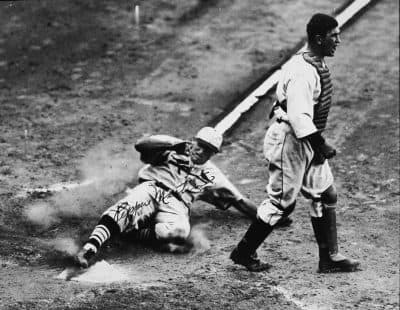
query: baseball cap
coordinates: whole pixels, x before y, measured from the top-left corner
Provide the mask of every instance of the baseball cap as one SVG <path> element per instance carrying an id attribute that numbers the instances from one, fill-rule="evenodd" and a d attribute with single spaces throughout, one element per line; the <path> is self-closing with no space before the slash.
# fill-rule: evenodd
<path id="1" fill-rule="evenodd" d="M 223 140 L 222 134 L 216 131 L 214 128 L 210 127 L 202 127 L 198 132 L 195 137 L 195 138 L 199 140 L 212 149 L 216 152 L 219 152 L 221 148 Z"/>

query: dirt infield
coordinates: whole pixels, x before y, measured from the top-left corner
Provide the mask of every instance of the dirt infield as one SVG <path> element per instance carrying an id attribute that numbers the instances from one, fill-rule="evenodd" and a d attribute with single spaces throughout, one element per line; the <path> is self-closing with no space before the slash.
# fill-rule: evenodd
<path id="1" fill-rule="evenodd" d="M 317 251 L 309 222 L 307 202 L 301 199 L 293 216 L 294 222 L 291 227 L 276 231 L 258 253 L 274 266 L 268 274 L 251 274 L 230 262 L 227 256 L 249 225 L 249 220 L 233 210 L 221 212 L 206 204 L 198 204 L 193 210 L 193 223 L 200 243 L 198 251 L 183 255 L 158 253 L 146 248 L 115 242 L 108 245 L 100 257 L 127 273 L 129 280 L 121 283 L 85 283 L 55 279 L 63 271 L 68 257 L 87 236 L 103 210 L 124 193 L 125 187 L 135 184 L 135 173 L 141 164 L 131 146 L 138 138 L 150 133 L 166 133 L 188 138 L 200 127 L 212 121 L 251 83 L 282 58 L 304 34 L 304 24 L 314 11 L 332 12 L 345 1 L 340 1 L 333 6 L 331 1 L 238 1 L 234 0 L 146 1 L 4 1 L 0 3 L 0 147 L 0 309 L 397 309 L 399 288 L 399 129 L 398 4 L 389 0 L 379 1 L 345 32 L 335 58 L 330 61 L 335 89 L 335 102 L 329 122 L 328 138 L 340 151 L 332 163 L 340 194 L 338 214 L 340 243 L 344 252 L 362 261 L 363 271 L 351 274 L 320 275 L 316 273 Z M 226 137 L 224 149 L 216 161 L 245 194 L 258 203 L 265 197 L 266 170 L 261 151 L 263 134 L 266 127 L 266 108 L 271 101 L 268 97 Z M 95 180 L 91 185 L 52 196 L 25 196 L 20 194 L 24 189 L 85 180 Z M 134 21 L 133 4 L 140 4 L 140 27 Z"/>

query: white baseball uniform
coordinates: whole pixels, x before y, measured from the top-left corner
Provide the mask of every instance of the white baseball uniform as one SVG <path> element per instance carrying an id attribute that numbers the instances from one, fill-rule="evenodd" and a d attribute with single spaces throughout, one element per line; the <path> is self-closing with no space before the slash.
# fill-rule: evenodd
<path id="1" fill-rule="evenodd" d="M 218 207 L 223 209 L 227 207 L 222 199 L 215 201 L 209 196 L 217 195 L 218 189 L 226 189 L 238 200 L 244 199 L 242 194 L 212 162 L 208 161 L 202 165 L 196 165 L 192 163 L 188 154 L 179 154 L 174 151 L 167 151 L 166 158 L 160 165 L 145 165 L 138 173 L 140 184 L 128 191 L 128 195 L 105 211 L 102 216 L 107 215 L 116 221 L 121 232 L 132 229 L 138 229 L 141 223 L 154 216 L 156 239 L 184 238 L 188 237 L 190 230 L 189 216 L 191 206 L 195 200 L 213 201 Z"/>
<path id="2" fill-rule="evenodd" d="M 315 106 L 319 103 L 321 92 L 321 78 L 315 66 L 306 60 L 302 52 L 292 58 L 285 68 L 277 87 L 276 94 L 279 102 L 286 101 L 287 113 L 286 121 L 274 122 L 267 130 L 264 141 L 264 154 L 269 163 L 269 181 L 267 187 L 268 198 L 262 202 L 256 215 L 265 222 L 274 226 L 284 213 L 294 206 L 297 196 L 301 192 L 307 197 L 317 201 L 321 194 L 333 184 L 333 176 L 327 160 L 321 165 L 316 165 L 312 163 L 314 152 L 309 142 L 303 138 L 318 131 L 314 121 Z M 319 203 L 312 203 L 312 214 L 319 217 L 321 212 Z M 325 66 L 322 59 L 321 65 Z"/>

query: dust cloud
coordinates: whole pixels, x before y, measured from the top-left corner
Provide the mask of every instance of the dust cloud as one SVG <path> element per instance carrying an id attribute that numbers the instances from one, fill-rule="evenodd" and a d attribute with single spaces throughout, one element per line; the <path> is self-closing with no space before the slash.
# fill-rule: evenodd
<path id="1" fill-rule="evenodd" d="M 64 219 L 78 217 L 99 217 L 104 210 L 118 199 L 115 195 L 121 193 L 126 189 L 128 184 L 132 186 L 136 181 L 138 169 L 144 164 L 140 162 L 139 155 L 131 145 L 127 146 L 114 141 L 109 141 L 99 144 L 94 148 L 83 158 L 78 166 L 78 170 L 81 177 L 80 186 L 55 192 L 47 201 L 26 206 L 25 213 L 29 221 L 44 228 L 47 228 L 60 222 Z"/>
<path id="2" fill-rule="evenodd" d="M 206 235 L 205 231 L 207 230 L 207 223 L 204 223 L 193 226 L 188 240 L 193 246 L 192 251 L 195 253 L 201 253 L 205 252 L 210 249 L 211 245 L 209 240 Z"/>
<path id="3" fill-rule="evenodd" d="M 76 241 L 71 238 L 57 238 L 48 242 L 48 245 L 61 252 L 63 252 L 69 255 L 74 255 L 78 252 L 80 247 L 79 246 Z"/>
<path id="4" fill-rule="evenodd" d="M 42 202 L 30 205 L 25 209 L 25 213 L 28 218 L 32 223 L 43 226 L 45 228 L 47 228 L 58 222 L 59 220 L 56 213 L 56 210 L 49 205 L 49 204 Z"/>

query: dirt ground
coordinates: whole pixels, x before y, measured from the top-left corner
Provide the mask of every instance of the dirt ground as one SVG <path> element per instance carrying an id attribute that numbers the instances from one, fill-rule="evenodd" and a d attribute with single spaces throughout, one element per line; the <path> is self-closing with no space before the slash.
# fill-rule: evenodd
<path id="1" fill-rule="evenodd" d="M 316 273 L 317 251 L 309 219 L 307 201 L 301 198 L 294 213 L 292 226 L 275 231 L 262 246 L 258 254 L 274 266 L 269 273 L 252 274 L 232 263 L 228 258 L 230 252 L 251 222 L 235 210 L 219 211 L 210 205 L 198 204 L 194 207 L 192 221 L 199 244 L 196 251 L 183 255 L 159 253 L 142 247 L 116 242 L 106 245 L 101 257 L 127 275 L 126 281 L 107 283 L 107 274 L 102 284 L 56 279 L 68 263 L 68 258 L 88 235 L 104 209 L 123 194 L 126 187 L 134 185 L 136 171 L 141 164 L 132 146 L 138 138 L 151 133 L 166 133 L 187 139 L 204 125 L 213 123 L 255 81 L 285 56 L 304 34 L 305 21 L 315 12 L 333 12 L 346 1 L 318 1 L 236 0 L 60 1 L 34 1 L 1 1 L 0 4 L 0 236 L 0 309 L 398 309 L 399 305 L 399 64 L 398 42 L 399 26 L 398 2 L 389 0 L 378 1 L 342 34 L 342 44 L 334 59 L 329 59 L 335 87 L 335 103 L 330 118 L 327 136 L 340 152 L 331 162 L 340 194 L 338 208 L 339 236 L 342 252 L 362 261 L 362 270 L 356 273 L 321 275 Z M 226 136 L 224 149 L 215 161 L 248 197 L 258 203 L 265 197 L 266 169 L 261 150 L 263 135 L 267 126 L 266 113 L 272 100 L 268 96 Z M 25 195 L 27 189 L 44 187 L 61 183 L 87 181 L 87 185 L 53 195 Z M 140 23 L 134 18 L 134 4 L 140 7 Z"/>

